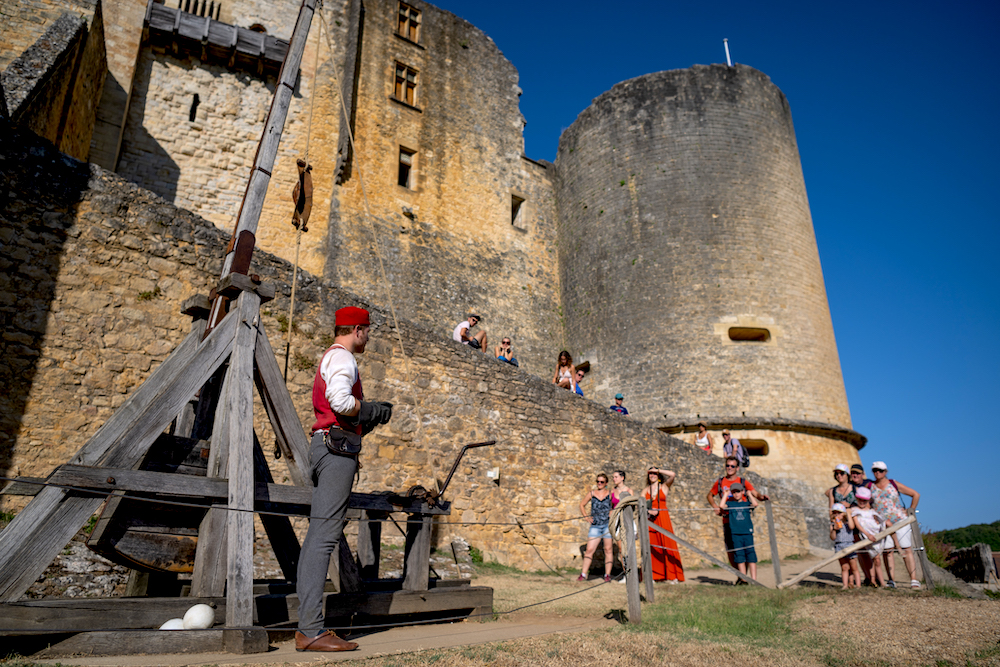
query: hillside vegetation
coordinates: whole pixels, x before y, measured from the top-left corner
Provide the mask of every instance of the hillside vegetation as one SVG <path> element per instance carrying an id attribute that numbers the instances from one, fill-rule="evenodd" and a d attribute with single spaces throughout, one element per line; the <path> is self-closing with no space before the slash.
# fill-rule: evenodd
<path id="1" fill-rule="evenodd" d="M 942 542 L 949 544 L 954 549 L 969 547 L 977 543 L 985 543 L 994 551 L 1000 551 L 1000 520 L 989 524 L 975 524 L 955 529 L 933 532 L 932 534 Z"/>

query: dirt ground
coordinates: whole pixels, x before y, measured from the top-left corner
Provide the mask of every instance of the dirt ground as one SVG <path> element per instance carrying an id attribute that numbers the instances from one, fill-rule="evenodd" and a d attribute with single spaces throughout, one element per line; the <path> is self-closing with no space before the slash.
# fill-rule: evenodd
<path id="1" fill-rule="evenodd" d="M 688 581 L 679 585 L 655 584 L 653 604 L 643 604 L 644 626 L 624 625 L 627 606 L 625 585 L 575 581 L 576 573 L 538 574 L 480 570 L 473 584 L 494 587 L 495 622 L 414 626 L 358 636 L 361 650 L 347 654 L 297 654 L 291 642 L 278 643 L 270 653 L 253 656 L 214 654 L 105 658 L 59 659 L 62 665 L 148 667 L 185 667 L 189 665 L 317 665 L 348 660 L 364 667 L 414 667 L 439 662 L 449 667 L 510 666 L 556 667 L 614 663 L 617 667 L 661 665 L 712 667 L 731 661 L 746 666 L 815 665 L 829 667 L 909 665 L 1000 665 L 1000 602 L 946 598 L 924 591 L 840 591 L 836 564 L 806 579 L 798 594 L 791 593 L 791 619 L 778 638 L 754 635 L 722 637 L 685 625 L 655 625 L 657 609 L 679 608 L 696 597 L 723 592 L 723 599 L 751 602 L 773 592 L 731 587 L 732 576 L 716 568 L 686 571 Z M 795 575 L 819 559 L 783 562 L 783 578 Z M 761 566 L 760 577 L 774 579 L 769 566 Z"/>

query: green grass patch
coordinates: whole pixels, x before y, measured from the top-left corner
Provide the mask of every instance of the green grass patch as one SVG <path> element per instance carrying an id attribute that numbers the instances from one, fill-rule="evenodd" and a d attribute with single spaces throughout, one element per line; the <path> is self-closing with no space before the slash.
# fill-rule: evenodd
<path id="1" fill-rule="evenodd" d="M 732 640 L 733 639 L 757 644 L 774 645 L 792 636 L 795 630 L 791 615 L 794 604 L 817 593 L 803 589 L 785 591 L 716 587 L 698 587 L 691 590 L 686 590 L 684 595 L 674 595 L 643 610 L 642 631 L 662 631 L 691 638 Z"/>
<path id="2" fill-rule="evenodd" d="M 933 592 L 934 596 L 940 597 L 961 599 L 965 598 L 958 590 L 951 586 L 947 585 L 935 585 Z"/>
<path id="3" fill-rule="evenodd" d="M 513 567 L 494 562 L 481 562 L 475 564 L 475 569 L 478 574 L 489 575 L 518 574 L 524 574 L 524 572 Z"/>

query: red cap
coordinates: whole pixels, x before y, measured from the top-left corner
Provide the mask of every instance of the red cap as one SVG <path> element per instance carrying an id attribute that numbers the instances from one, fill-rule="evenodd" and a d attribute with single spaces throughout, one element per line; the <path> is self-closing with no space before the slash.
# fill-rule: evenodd
<path id="1" fill-rule="evenodd" d="M 355 307 L 345 307 L 336 311 L 335 316 L 335 326 L 350 326 L 361 325 L 370 326 L 369 312 L 363 308 Z"/>

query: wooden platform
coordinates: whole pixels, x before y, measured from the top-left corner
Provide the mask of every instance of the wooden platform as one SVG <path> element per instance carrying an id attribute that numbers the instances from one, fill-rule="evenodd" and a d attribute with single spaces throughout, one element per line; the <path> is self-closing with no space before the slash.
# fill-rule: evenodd
<path id="1" fill-rule="evenodd" d="M 231 650 L 226 642 L 241 641 L 267 642 L 265 633 L 286 638 L 297 622 L 298 599 L 293 592 L 270 592 L 290 588 L 286 585 L 269 586 L 265 584 L 254 588 L 254 628 L 226 629 L 222 627 L 226 614 L 226 598 L 49 598 L 0 604 L 0 637 L 4 652 L 43 658 L 76 655 L 105 655 L 216 652 Z M 464 617 L 478 621 L 492 620 L 493 588 L 470 586 L 468 580 L 436 580 L 427 591 L 388 590 L 324 595 L 324 606 L 327 626 L 403 623 L 414 616 L 424 619 Z M 180 618 L 191 606 L 201 603 L 214 605 L 216 609 L 216 627 L 206 631 L 162 631 L 154 629 L 170 618 Z M 384 580 L 379 585 L 392 585 Z M 245 636 L 233 636 L 242 631 Z"/>

